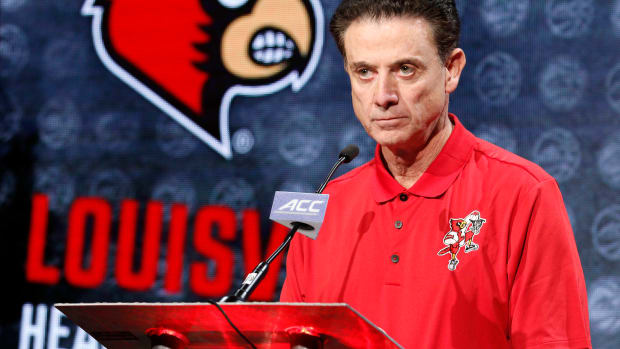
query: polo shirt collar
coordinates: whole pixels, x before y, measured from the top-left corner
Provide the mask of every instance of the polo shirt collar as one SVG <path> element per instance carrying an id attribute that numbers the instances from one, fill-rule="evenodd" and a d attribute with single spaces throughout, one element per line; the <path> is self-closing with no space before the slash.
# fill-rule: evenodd
<path id="1" fill-rule="evenodd" d="M 449 116 L 454 123 L 454 127 L 448 140 L 436 158 L 412 187 L 408 189 L 403 187 L 394 179 L 383 165 L 380 145 L 377 145 L 374 158 L 376 175 L 374 179 L 373 190 L 374 199 L 378 202 L 385 202 L 390 200 L 400 193 L 407 192 L 414 195 L 425 197 L 437 197 L 445 192 L 458 176 L 469 158 L 475 143 L 475 137 L 468 131 L 464 127 L 455 115 L 451 114 Z"/>

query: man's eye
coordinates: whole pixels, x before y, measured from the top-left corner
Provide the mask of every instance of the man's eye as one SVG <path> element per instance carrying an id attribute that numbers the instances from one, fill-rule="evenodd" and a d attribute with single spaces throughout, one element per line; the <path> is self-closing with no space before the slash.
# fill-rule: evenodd
<path id="1" fill-rule="evenodd" d="M 358 70 L 358 74 L 362 77 L 369 77 L 371 73 L 369 69 L 365 68 L 362 68 Z"/>
<path id="2" fill-rule="evenodd" d="M 400 70 L 401 74 L 405 75 L 409 75 L 413 74 L 414 71 L 412 67 L 407 65 L 402 65 L 400 68 Z"/>

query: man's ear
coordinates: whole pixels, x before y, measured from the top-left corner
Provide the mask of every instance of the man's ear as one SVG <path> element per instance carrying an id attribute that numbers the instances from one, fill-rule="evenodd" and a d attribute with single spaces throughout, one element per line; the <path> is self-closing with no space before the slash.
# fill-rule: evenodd
<path id="1" fill-rule="evenodd" d="M 450 54 L 446 61 L 446 67 L 447 73 L 446 77 L 445 90 L 446 93 L 451 94 L 457 88 L 460 78 L 462 72 L 466 64 L 466 58 L 465 54 L 463 50 L 459 48 L 455 48 Z"/>

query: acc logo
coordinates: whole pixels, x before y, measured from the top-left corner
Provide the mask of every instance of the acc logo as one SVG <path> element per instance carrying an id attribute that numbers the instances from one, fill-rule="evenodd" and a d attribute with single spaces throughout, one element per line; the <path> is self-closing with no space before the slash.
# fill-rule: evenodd
<path id="1" fill-rule="evenodd" d="M 449 270 L 454 271 L 459 261 L 457 255 L 461 247 L 465 245 L 465 254 L 479 249 L 479 245 L 473 242 L 474 236 L 479 234 L 483 224 L 486 222 L 486 219 L 480 217 L 480 213 L 477 211 L 472 211 L 466 218 L 450 218 L 449 221 L 451 229 L 443 238 L 443 243 L 448 246 L 440 250 L 437 255 L 441 256 L 450 253 L 451 257 L 448 266 Z"/>
<path id="2" fill-rule="evenodd" d="M 316 213 L 320 212 L 320 208 L 316 208 L 316 205 L 320 205 L 326 201 L 321 200 L 293 199 L 288 202 L 280 207 L 279 207 L 277 211 L 303 212 L 309 212 Z"/>
<path id="3" fill-rule="evenodd" d="M 324 18 L 319 0 L 86 0 L 80 13 L 85 16 L 92 16 L 92 33 L 96 52 L 108 70 L 227 159 L 232 157 L 229 126 L 229 111 L 232 99 L 236 96 L 260 96 L 274 93 L 290 85 L 294 92 L 300 90 L 312 75 L 318 63 L 323 43 Z"/>

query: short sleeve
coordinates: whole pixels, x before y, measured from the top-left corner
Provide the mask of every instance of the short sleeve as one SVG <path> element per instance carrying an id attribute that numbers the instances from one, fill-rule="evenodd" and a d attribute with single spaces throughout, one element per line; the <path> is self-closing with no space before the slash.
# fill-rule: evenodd
<path id="1" fill-rule="evenodd" d="M 287 254 L 286 265 L 286 278 L 283 285 L 280 296 L 280 302 L 302 302 L 306 299 L 302 292 L 302 284 L 304 275 L 303 272 L 303 253 L 299 234 L 298 236 L 297 234 L 292 241 Z"/>
<path id="2" fill-rule="evenodd" d="M 510 233 L 511 243 L 509 249 L 508 272 L 509 283 L 512 283 L 509 304 L 510 316 L 509 331 L 513 348 L 591 348 L 585 281 L 574 237 L 557 183 L 552 178 L 538 184 L 520 199 L 516 211 Z"/>

